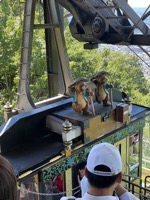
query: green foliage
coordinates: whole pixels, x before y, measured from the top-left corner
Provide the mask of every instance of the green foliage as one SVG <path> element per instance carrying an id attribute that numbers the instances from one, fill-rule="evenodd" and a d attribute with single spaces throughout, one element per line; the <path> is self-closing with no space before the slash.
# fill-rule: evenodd
<path id="1" fill-rule="evenodd" d="M 4 0 L 0 5 L 0 46 L 1 46 L 0 51 L 0 91 L 1 89 L 0 96 L 0 113 L 3 113 L 3 108 L 4 104 L 8 101 L 14 106 L 16 106 L 17 90 L 19 79 L 19 72 L 20 54 L 21 50 L 22 28 L 22 22 L 24 10 L 24 4 L 19 4 L 18 0 Z M 47 75 L 46 71 L 47 71 L 46 67 L 45 44 L 44 38 L 45 34 L 44 31 L 38 30 L 40 31 L 36 31 L 33 40 L 33 55 L 31 60 L 30 79 L 30 90 L 33 100 L 36 102 L 48 96 L 47 87 Z M 37 10 L 35 14 L 36 20 L 35 18 L 36 23 L 41 23 L 43 20 L 43 15 L 41 15 L 41 10 L 39 6 L 36 7 Z"/>
<path id="2" fill-rule="evenodd" d="M 147 95 L 149 91 L 147 81 L 144 76 L 142 70 L 141 65 L 136 56 L 125 53 L 119 52 L 115 52 L 111 51 L 108 49 L 104 49 L 100 54 L 99 61 L 100 69 L 104 69 L 110 73 L 109 81 L 113 83 L 115 88 L 121 91 L 125 92 L 133 98 L 133 99 L 136 99 L 137 94 L 138 93 L 142 95 Z M 136 100 L 135 101 L 137 104 Z"/>
<path id="3" fill-rule="evenodd" d="M 30 74 L 30 91 L 33 101 L 36 102 L 43 100 L 48 98 L 48 93 L 47 74 L 47 66 L 46 57 L 44 35 L 44 31 L 40 30 L 36 31 L 35 30 L 33 41 L 32 54 L 32 58 Z"/>
<path id="4" fill-rule="evenodd" d="M 0 104 L 3 105 L 7 101 L 13 102 L 14 98 L 15 95 L 16 97 L 16 84 L 14 81 L 15 78 L 18 74 L 18 65 L 20 57 L 19 54 L 21 38 L 20 15 L 17 15 L 16 10 L 18 10 L 18 1 L 16 1 L 4 0 L 0 5 L 0 12 L 1 16 L 0 21 L 1 19 L 0 28 L 0 39 L 1 37 L 0 44 L 1 48 L 0 49 L 0 69 L 1 67 L 0 74 L 0 81 L 1 97 Z"/>

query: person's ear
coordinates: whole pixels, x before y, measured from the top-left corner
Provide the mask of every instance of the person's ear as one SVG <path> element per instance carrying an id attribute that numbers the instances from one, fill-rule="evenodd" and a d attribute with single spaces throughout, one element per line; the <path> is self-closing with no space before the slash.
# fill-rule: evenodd
<path id="1" fill-rule="evenodd" d="M 85 166 L 85 175 L 87 178 L 87 168 Z"/>
<path id="2" fill-rule="evenodd" d="M 118 186 L 119 185 L 120 185 L 122 181 L 122 172 L 120 172 L 117 176 L 117 178 L 114 184 L 114 191 Z"/>
<path id="3" fill-rule="evenodd" d="M 120 183 L 122 182 L 122 172 L 120 172 L 117 177 L 117 182 Z"/>

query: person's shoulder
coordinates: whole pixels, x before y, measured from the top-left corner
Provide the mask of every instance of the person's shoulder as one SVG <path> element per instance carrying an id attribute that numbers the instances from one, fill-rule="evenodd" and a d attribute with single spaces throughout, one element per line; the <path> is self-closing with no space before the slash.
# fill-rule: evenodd
<path id="1" fill-rule="evenodd" d="M 59 200 L 75 200 L 76 198 L 72 196 L 67 196 L 69 197 L 61 197 L 61 199 Z"/>
<path id="2" fill-rule="evenodd" d="M 63 197 L 59 200 L 81 200 L 83 198 L 77 198 L 73 196 L 69 196 L 67 197 Z"/>
<path id="3" fill-rule="evenodd" d="M 81 182 L 85 183 L 89 181 L 88 180 L 86 176 L 82 176 L 84 177 L 81 179 Z"/>
<path id="4" fill-rule="evenodd" d="M 126 192 L 118 198 L 121 200 L 140 200 L 138 198 L 131 193 L 130 192 Z"/>

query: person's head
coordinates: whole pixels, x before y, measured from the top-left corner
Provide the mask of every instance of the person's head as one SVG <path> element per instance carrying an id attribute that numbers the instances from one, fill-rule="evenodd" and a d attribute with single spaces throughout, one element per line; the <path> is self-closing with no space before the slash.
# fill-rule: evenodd
<path id="1" fill-rule="evenodd" d="M 87 162 L 88 161 L 83 160 L 79 162 L 77 166 L 78 176 L 79 174 L 80 178 L 84 178 L 83 177 L 85 174 L 85 170 Z"/>
<path id="2" fill-rule="evenodd" d="M 18 197 L 17 192 L 18 194 L 17 189 L 17 183 L 15 174 L 13 169 L 11 165 L 7 159 L 5 159 L 1 154 L 0 157 L 0 200 L 17 200 L 17 195 Z"/>
<path id="3" fill-rule="evenodd" d="M 96 188 L 108 188 L 112 186 L 116 183 L 120 183 L 122 178 L 122 162 L 120 154 L 118 149 L 114 146 L 108 143 L 100 143 L 102 144 L 98 144 L 93 147 L 90 152 L 87 160 L 87 164 L 86 175 L 88 179 L 90 185 Z"/>

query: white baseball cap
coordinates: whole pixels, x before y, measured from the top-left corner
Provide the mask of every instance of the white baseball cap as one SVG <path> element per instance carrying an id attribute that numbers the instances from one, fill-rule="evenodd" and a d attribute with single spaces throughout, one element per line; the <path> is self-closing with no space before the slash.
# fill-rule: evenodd
<path id="1" fill-rule="evenodd" d="M 122 162 L 119 150 L 113 145 L 108 143 L 102 143 L 95 145 L 91 150 L 88 157 L 87 162 L 87 167 L 88 171 L 96 175 L 105 176 L 111 176 L 116 175 L 122 171 Z M 111 172 L 108 172 L 95 170 L 95 167 L 99 165 L 104 165 L 110 168 Z"/>

